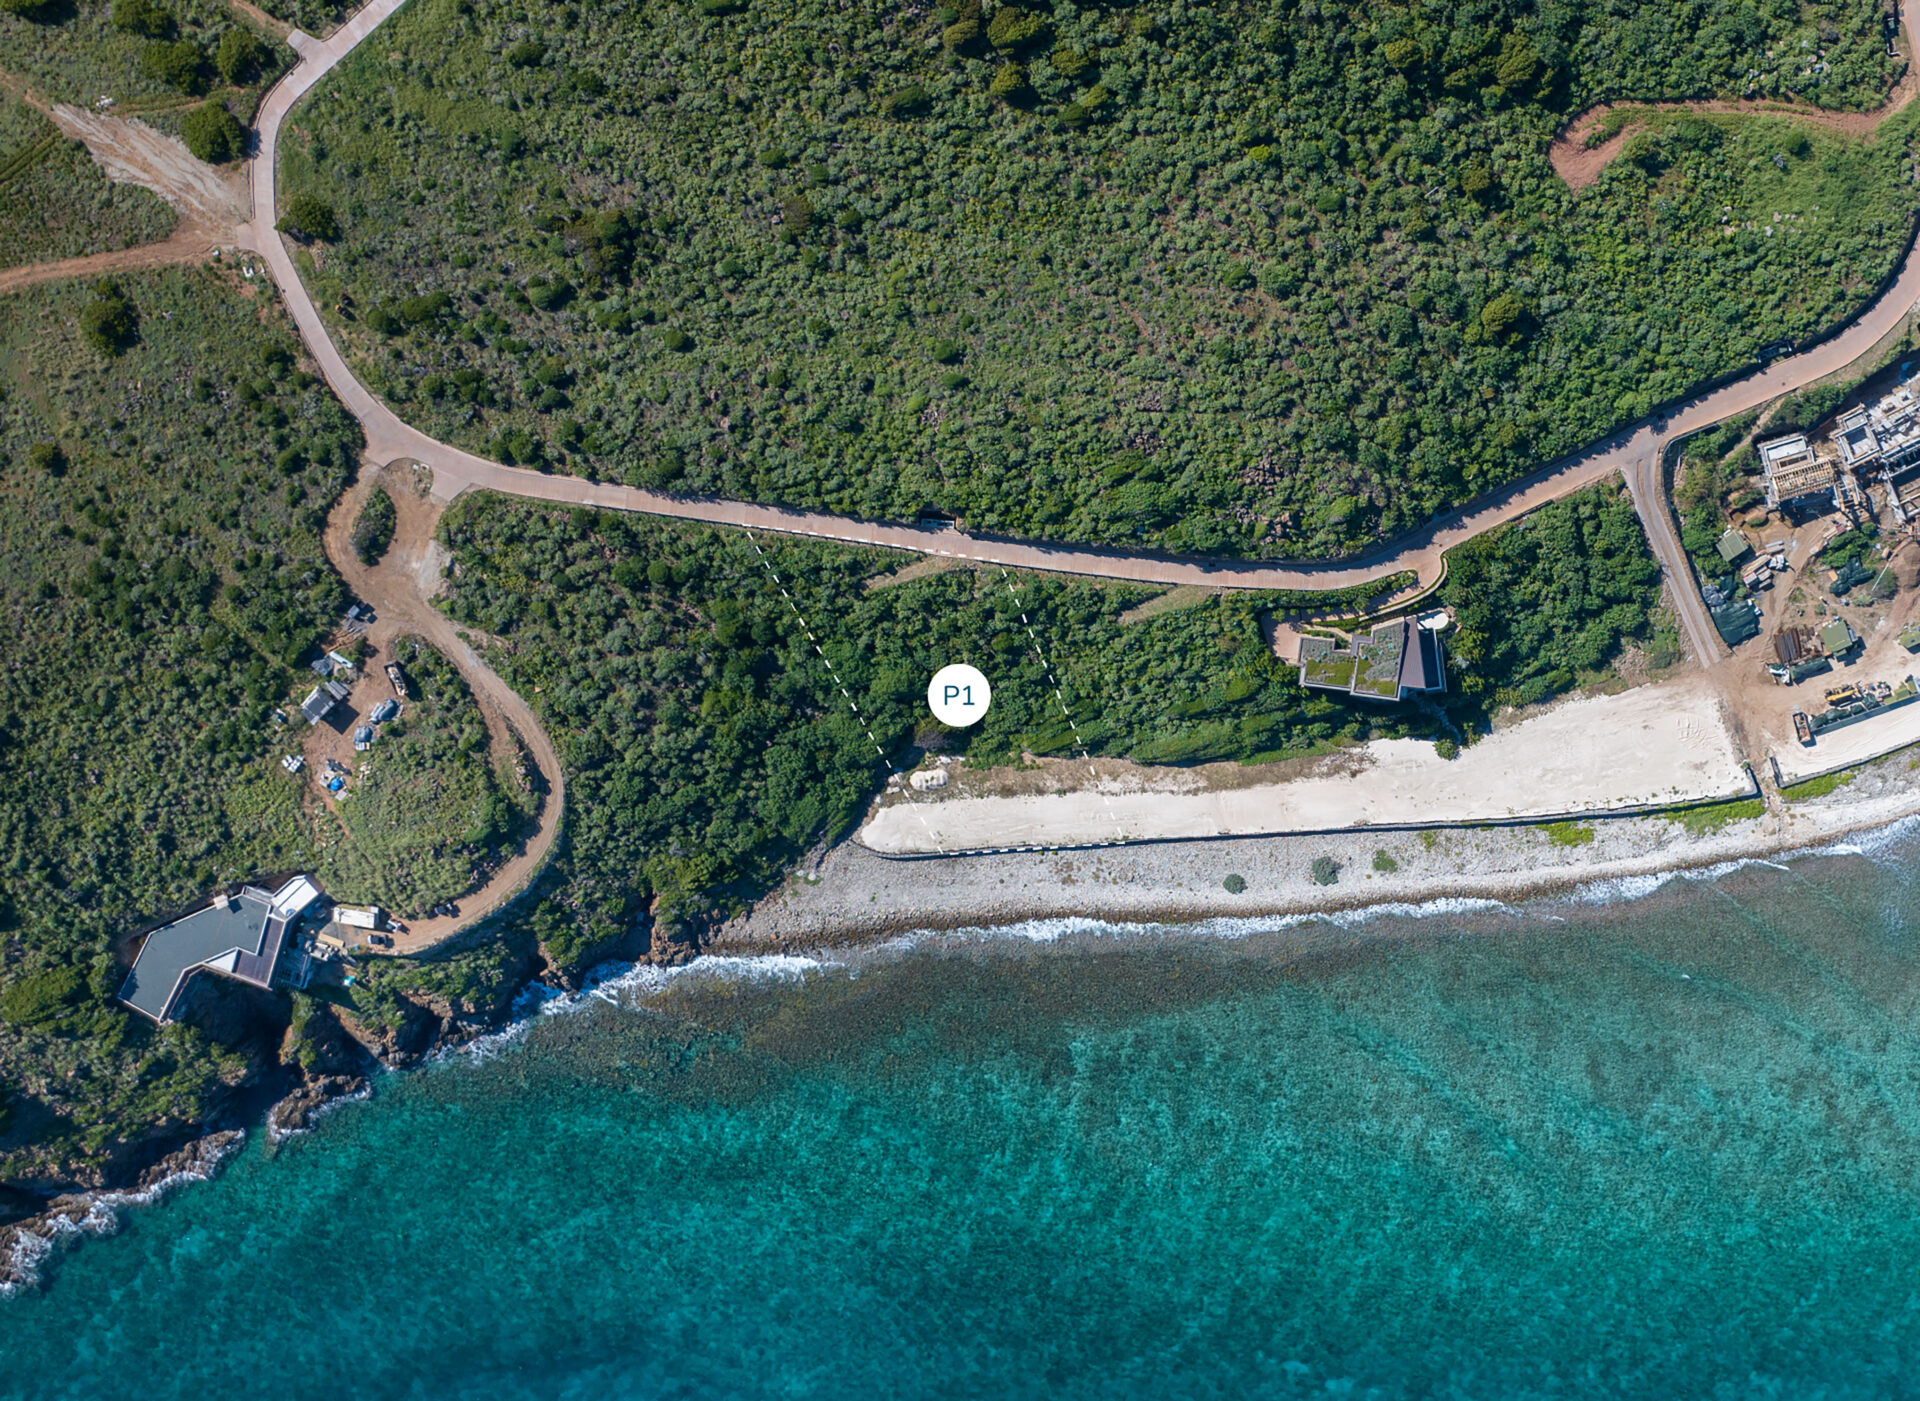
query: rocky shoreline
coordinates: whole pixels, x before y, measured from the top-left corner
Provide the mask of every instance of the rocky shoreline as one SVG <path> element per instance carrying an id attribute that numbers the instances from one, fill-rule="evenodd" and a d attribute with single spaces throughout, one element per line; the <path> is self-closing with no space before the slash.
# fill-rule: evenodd
<path id="1" fill-rule="evenodd" d="M 66 1194 L 54 1198 L 42 1213 L 0 1228 L 0 1300 L 40 1283 L 40 1266 L 61 1244 L 74 1242 L 85 1236 L 107 1237 L 118 1231 L 121 1207 L 155 1203 L 183 1184 L 208 1180 L 246 1144 L 246 1131 L 232 1128 L 207 1135 L 164 1157 L 143 1172 L 133 1187 Z"/>
<path id="2" fill-rule="evenodd" d="M 819 852 L 756 907 L 715 930 L 705 946 L 710 953 L 755 955 L 875 944 L 913 933 L 1016 926 L 1075 919 L 1144 924 L 1261 920 L 1430 905 L 1445 900 L 1501 902 L 1547 898 L 1586 888 L 1629 895 L 1682 873 L 1813 850 L 1920 815 L 1920 773 L 1901 753 L 1862 768 L 1831 792 L 1787 802 L 1775 794 L 1757 816 L 1736 805 L 1679 815 L 1596 818 L 1549 824 L 1409 829 L 1367 828 L 1274 837 L 1209 839 L 946 857 L 887 858 L 849 841 Z"/>
<path id="3" fill-rule="evenodd" d="M 1863 768 L 1831 792 L 1790 804 L 1775 796 L 1765 812 L 1695 829 L 1673 816 L 1627 817 L 1543 826 L 1353 830 L 1334 833 L 910 859 L 886 859 L 850 841 L 822 849 L 753 909 L 710 930 L 702 951 L 719 956 L 801 954 L 879 944 L 911 933 L 1026 926 L 1065 919 L 1148 925 L 1270 919 L 1425 906 L 1444 901 L 1500 903 L 1597 888 L 1602 897 L 1631 898 L 1680 873 L 1811 851 L 1920 816 L 1920 774 L 1903 754 Z M 370 1093 L 373 1070 L 406 1068 L 510 1025 L 519 995 L 539 981 L 577 992 L 579 976 L 559 977 L 548 960 L 534 957 L 510 992 L 479 1008 L 412 1000 L 401 1026 L 376 1032 L 329 1007 L 307 1025 L 294 1088 L 267 1109 L 262 1126 L 273 1145 L 306 1131 L 329 1106 Z M 0 1299 L 39 1283 L 41 1264 L 63 1245 L 117 1231 L 120 1208 L 158 1201 L 178 1186 L 213 1177 L 248 1142 L 248 1131 L 230 1127 L 190 1142 L 141 1171 L 132 1186 L 64 1193 L 31 1216 L 0 1227 Z M 1313 864 L 1321 857 L 1336 864 L 1333 883 L 1318 882 Z M 684 946 L 674 945 L 660 962 L 683 963 Z"/>

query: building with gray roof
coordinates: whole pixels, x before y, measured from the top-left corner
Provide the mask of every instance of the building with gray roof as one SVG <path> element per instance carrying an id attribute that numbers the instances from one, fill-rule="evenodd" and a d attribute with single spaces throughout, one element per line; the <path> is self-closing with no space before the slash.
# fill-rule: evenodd
<path id="1" fill-rule="evenodd" d="M 220 893 L 204 906 L 147 933 L 119 995 L 124 1003 L 159 1023 L 171 1021 L 193 973 L 210 971 L 262 988 L 269 987 L 289 926 L 321 896 L 318 887 L 306 876 L 297 876 L 272 893 L 249 886 L 234 894 Z"/>

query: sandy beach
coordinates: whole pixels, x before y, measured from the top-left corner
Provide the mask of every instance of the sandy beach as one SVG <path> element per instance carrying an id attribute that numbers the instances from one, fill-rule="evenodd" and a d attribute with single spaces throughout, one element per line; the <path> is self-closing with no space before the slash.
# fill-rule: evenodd
<path id="1" fill-rule="evenodd" d="M 1612 881 L 1625 896 L 1671 873 L 1747 859 L 1777 858 L 1920 815 L 1920 761 L 1901 751 L 1869 765 L 1830 793 L 1792 803 L 1770 795 L 1765 813 L 1697 832 L 1668 816 L 1601 817 L 1562 826 L 1522 825 L 1153 842 L 1086 850 L 888 858 L 847 840 L 818 853 L 754 909 L 718 930 L 708 948 L 717 953 L 786 952 L 878 940 L 911 931 L 996 926 L 1075 917 L 1128 922 L 1187 922 L 1215 918 L 1279 916 L 1448 900 L 1510 901 Z M 1315 884 L 1311 867 L 1323 855 L 1340 867 L 1332 884 Z M 1229 875 L 1245 882 L 1238 894 L 1226 888 Z"/>
<path id="2" fill-rule="evenodd" d="M 1391 738 L 1356 746 L 1319 774 L 1248 783 L 1236 780 L 1262 772 L 1221 765 L 1227 782 L 1196 784 L 1197 770 L 1112 766 L 1075 790 L 1013 795 L 977 793 L 964 781 L 926 795 L 899 787 L 882 796 L 858 836 L 860 843 L 885 856 L 1020 847 L 1081 847 L 1123 841 L 1274 835 L 1353 828 L 1473 824 L 1627 811 L 1752 796 L 1756 791 L 1711 684 L 1698 675 L 1614 694 L 1572 697 L 1499 729 L 1453 759 L 1441 758 L 1432 742 Z"/>

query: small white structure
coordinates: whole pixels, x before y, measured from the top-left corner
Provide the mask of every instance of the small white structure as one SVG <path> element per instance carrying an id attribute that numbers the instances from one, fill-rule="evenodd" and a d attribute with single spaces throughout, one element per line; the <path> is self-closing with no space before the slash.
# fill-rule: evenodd
<path id="1" fill-rule="evenodd" d="M 297 774 L 304 768 L 305 762 L 304 755 L 284 755 L 281 762 L 284 769 L 291 774 Z"/>
<path id="2" fill-rule="evenodd" d="M 948 773 L 941 768 L 912 773 L 909 780 L 915 791 L 926 791 L 945 787 L 948 783 Z"/>
<path id="3" fill-rule="evenodd" d="M 379 907 L 358 908 L 341 905 L 335 907 L 333 919 L 340 924 L 348 927 L 375 930 L 381 928 L 385 918 L 384 913 Z"/>

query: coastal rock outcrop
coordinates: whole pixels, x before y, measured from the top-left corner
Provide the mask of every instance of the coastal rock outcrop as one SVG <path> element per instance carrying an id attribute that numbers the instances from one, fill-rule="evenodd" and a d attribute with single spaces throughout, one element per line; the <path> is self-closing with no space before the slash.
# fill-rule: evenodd
<path id="1" fill-rule="evenodd" d="M 118 1207 L 153 1203 L 182 1183 L 208 1180 L 243 1146 L 247 1136 L 243 1130 L 224 1130 L 199 1139 L 165 1156 L 143 1172 L 132 1189 L 83 1192 L 54 1197 L 40 1214 L 0 1228 L 0 1299 L 40 1282 L 39 1267 L 60 1244 L 87 1235 L 112 1235 L 119 1227 Z"/>

